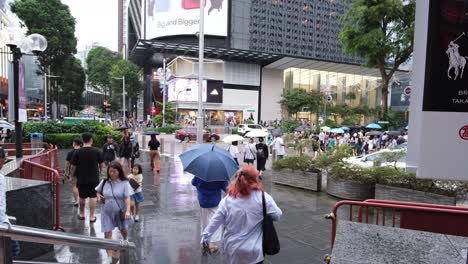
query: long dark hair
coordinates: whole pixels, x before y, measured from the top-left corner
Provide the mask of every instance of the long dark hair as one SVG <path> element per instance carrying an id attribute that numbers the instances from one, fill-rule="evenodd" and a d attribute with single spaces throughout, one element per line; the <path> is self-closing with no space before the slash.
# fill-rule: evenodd
<path id="1" fill-rule="evenodd" d="M 120 163 L 116 161 L 113 161 L 109 163 L 107 170 L 107 179 L 110 180 L 109 172 L 110 168 L 113 168 L 117 170 L 119 174 L 118 178 L 122 181 L 124 181 L 128 180 L 124 173 L 123 169 Z"/>

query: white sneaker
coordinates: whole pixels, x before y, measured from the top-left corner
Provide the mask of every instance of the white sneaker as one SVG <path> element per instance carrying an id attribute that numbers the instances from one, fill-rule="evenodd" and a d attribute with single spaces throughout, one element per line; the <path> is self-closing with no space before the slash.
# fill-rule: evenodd
<path id="1" fill-rule="evenodd" d="M 139 215 L 135 215 L 134 220 L 136 221 L 134 222 L 139 222 Z"/>

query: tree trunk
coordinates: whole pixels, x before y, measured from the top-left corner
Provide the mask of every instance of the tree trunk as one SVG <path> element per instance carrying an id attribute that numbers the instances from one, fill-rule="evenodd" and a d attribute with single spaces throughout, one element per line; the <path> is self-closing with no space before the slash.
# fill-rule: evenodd
<path id="1" fill-rule="evenodd" d="M 389 89 L 388 91 L 389 81 L 391 80 L 387 79 L 383 79 L 382 86 L 382 106 L 381 108 L 382 112 L 382 116 L 383 116 L 387 113 L 388 109 L 388 101 Z"/>

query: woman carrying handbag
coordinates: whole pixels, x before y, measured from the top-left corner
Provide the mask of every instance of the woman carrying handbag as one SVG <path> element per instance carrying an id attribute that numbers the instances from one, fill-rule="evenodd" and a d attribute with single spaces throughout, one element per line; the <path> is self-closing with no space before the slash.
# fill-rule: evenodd
<path id="1" fill-rule="evenodd" d="M 264 248 L 271 245 L 270 241 L 262 241 L 267 238 L 271 238 L 270 230 L 265 229 L 265 223 L 271 228 L 272 222 L 280 219 L 282 212 L 271 196 L 263 191 L 263 185 L 259 182 L 257 169 L 250 165 L 245 165 L 237 172 L 236 176 L 231 182 L 228 188 L 228 195 L 221 201 L 215 214 L 211 219 L 209 224 L 202 233 L 202 245 L 206 245 L 211 237 L 220 226 L 224 225 L 223 244 L 223 249 L 224 263 L 229 264 L 250 264 L 263 263 L 264 258 L 264 254 L 276 254 L 279 250 L 279 244 L 276 245 L 277 250 L 273 251 L 269 248 Z M 264 229 L 269 233 L 264 234 Z"/>
<path id="2" fill-rule="evenodd" d="M 99 200 L 103 205 L 101 212 L 101 229 L 104 233 L 105 239 L 112 239 L 112 233 L 115 228 L 119 229 L 124 240 L 128 240 L 128 226 L 134 222 L 131 218 L 131 204 L 130 197 L 133 193 L 132 187 L 130 186 L 129 182 L 124 174 L 122 167 L 118 162 L 114 161 L 109 164 L 107 171 L 107 179 L 101 181 L 95 189 L 97 192 L 97 196 Z M 113 258 L 111 263 L 117 263 L 119 260 L 119 252 L 117 251 L 108 250 L 108 256 Z"/>

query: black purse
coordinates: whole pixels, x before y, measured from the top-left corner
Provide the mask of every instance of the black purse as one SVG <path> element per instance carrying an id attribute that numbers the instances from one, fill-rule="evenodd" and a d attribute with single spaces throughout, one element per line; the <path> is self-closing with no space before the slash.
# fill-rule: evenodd
<path id="1" fill-rule="evenodd" d="M 263 191 L 262 193 L 262 199 L 263 215 L 264 217 L 262 225 L 263 235 L 263 253 L 267 255 L 274 255 L 280 252 L 280 245 L 277 233 L 273 223 L 273 220 L 270 215 L 267 214 L 265 196 Z"/>

